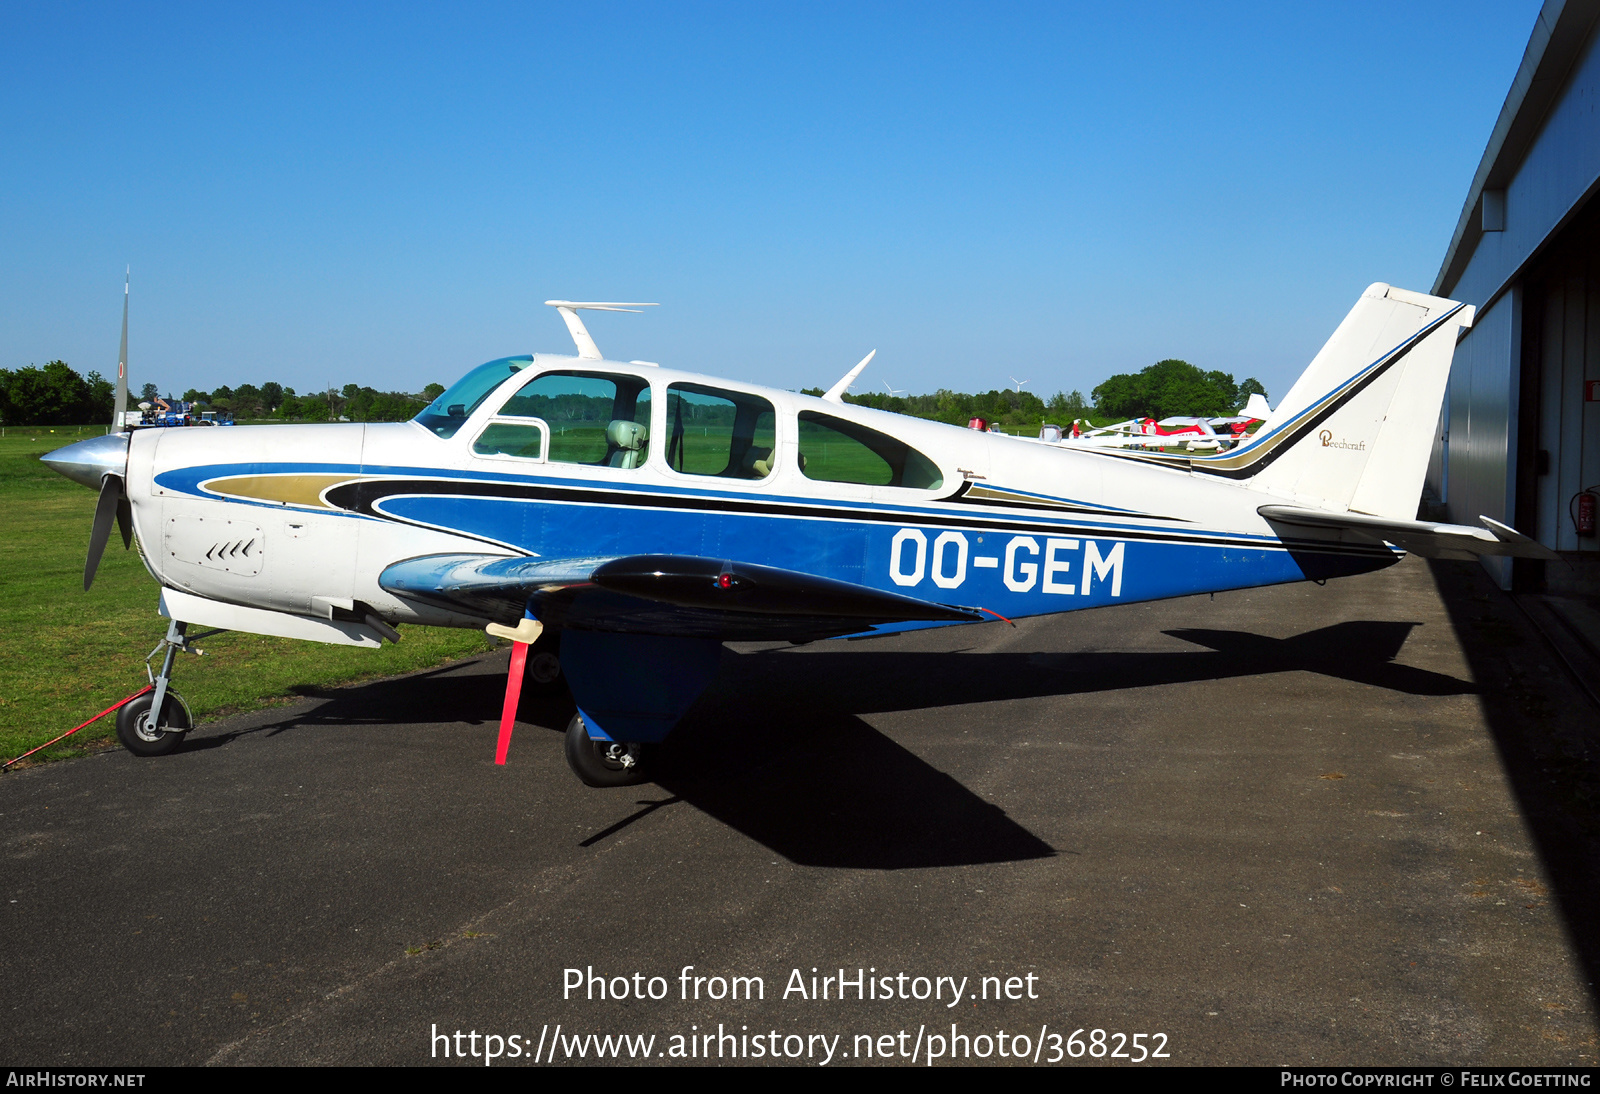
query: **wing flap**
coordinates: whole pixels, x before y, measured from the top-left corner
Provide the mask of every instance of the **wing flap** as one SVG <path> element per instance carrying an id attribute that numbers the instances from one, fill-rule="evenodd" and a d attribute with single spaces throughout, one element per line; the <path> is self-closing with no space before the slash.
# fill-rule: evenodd
<path id="1" fill-rule="evenodd" d="M 647 555 L 617 558 L 594 569 L 591 580 L 602 588 L 688 608 L 769 615 L 859 619 L 883 622 L 924 621 L 966 622 L 984 618 L 974 609 L 944 605 L 837 580 L 772 567 L 689 556 Z"/>

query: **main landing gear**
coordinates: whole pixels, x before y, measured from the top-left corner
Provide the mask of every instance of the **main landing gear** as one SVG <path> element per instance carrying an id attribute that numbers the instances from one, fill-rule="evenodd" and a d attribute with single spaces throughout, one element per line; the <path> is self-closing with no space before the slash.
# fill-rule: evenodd
<path id="1" fill-rule="evenodd" d="M 560 631 L 546 630 L 530 645 L 527 653 L 522 686 L 522 694 L 533 696 L 554 696 L 564 692 L 567 687 L 560 660 Z"/>
<path id="2" fill-rule="evenodd" d="M 146 658 L 146 666 L 153 690 L 122 706 L 117 713 L 116 727 L 118 738 L 126 749 L 136 755 L 151 757 L 169 754 L 177 748 L 193 725 L 191 713 L 183 697 L 168 687 L 177 653 L 200 653 L 186 634 L 186 624 L 173 619 L 164 638 Z M 158 653 L 164 653 L 159 674 L 150 669 L 149 661 Z M 220 632 L 213 630 L 193 637 L 204 637 Z"/>
<path id="3" fill-rule="evenodd" d="M 582 782 L 591 787 L 619 787 L 639 784 L 647 780 L 643 762 L 645 747 L 637 743 L 623 743 L 591 739 L 581 713 L 574 713 L 566 731 L 565 754 L 569 766 Z"/>

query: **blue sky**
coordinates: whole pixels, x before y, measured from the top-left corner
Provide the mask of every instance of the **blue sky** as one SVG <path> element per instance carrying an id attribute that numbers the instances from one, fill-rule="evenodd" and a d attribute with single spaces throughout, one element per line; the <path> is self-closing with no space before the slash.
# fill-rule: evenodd
<path id="1" fill-rule="evenodd" d="M 597 316 L 589 326 L 605 353 L 790 388 L 829 384 L 873 347 L 880 352 L 857 388 L 990 390 L 1019 377 L 1040 394 L 1082 388 L 1169 356 L 1263 380 L 1276 400 L 1371 281 L 1429 289 L 1539 8 L 1530 0 L 1488 3 L 905 5 L 876 4 L 278 5 L 4 4 L 0 18 L 0 368 L 64 358 L 80 371 L 114 372 L 123 266 L 132 265 L 131 378 L 175 391 L 274 380 L 302 391 L 347 382 L 411 391 L 511 352 L 572 352 L 547 298 L 661 301 L 643 316 Z"/>

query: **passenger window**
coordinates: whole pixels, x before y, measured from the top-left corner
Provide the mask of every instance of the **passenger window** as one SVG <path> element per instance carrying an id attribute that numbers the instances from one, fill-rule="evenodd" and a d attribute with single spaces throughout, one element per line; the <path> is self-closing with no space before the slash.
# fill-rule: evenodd
<path id="1" fill-rule="evenodd" d="M 775 447 L 775 414 L 771 404 L 760 397 L 692 384 L 673 384 L 668 389 L 667 421 L 670 432 L 666 453 L 667 464 L 675 470 L 688 474 L 750 479 L 765 479 L 772 473 Z"/>
<path id="2" fill-rule="evenodd" d="M 647 381 L 633 376 L 594 373 L 557 372 L 538 375 L 502 406 L 496 417 L 540 418 L 548 427 L 547 461 L 605 466 L 629 469 L 643 466 L 648 454 L 650 411 L 650 390 Z"/>
<path id="3" fill-rule="evenodd" d="M 536 423 L 493 420 L 473 443 L 473 450 L 477 455 L 492 456 L 505 456 L 529 459 L 541 459 L 543 455 L 544 427 Z"/>
<path id="4" fill-rule="evenodd" d="M 809 411 L 799 413 L 799 464 L 803 475 L 814 480 L 934 490 L 942 485 L 942 474 L 936 464 L 919 452 L 897 439 L 847 420 Z"/>

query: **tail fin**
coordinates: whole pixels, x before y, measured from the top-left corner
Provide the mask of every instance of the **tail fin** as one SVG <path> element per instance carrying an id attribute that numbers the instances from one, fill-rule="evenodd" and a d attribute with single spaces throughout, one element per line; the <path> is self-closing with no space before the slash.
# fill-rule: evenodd
<path id="1" fill-rule="evenodd" d="M 1193 460 L 1194 469 L 1248 480 L 1250 488 L 1312 508 L 1410 520 L 1415 516 L 1459 329 L 1472 325 L 1473 307 L 1380 284 L 1370 286 L 1250 442 L 1223 456 Z"/>

